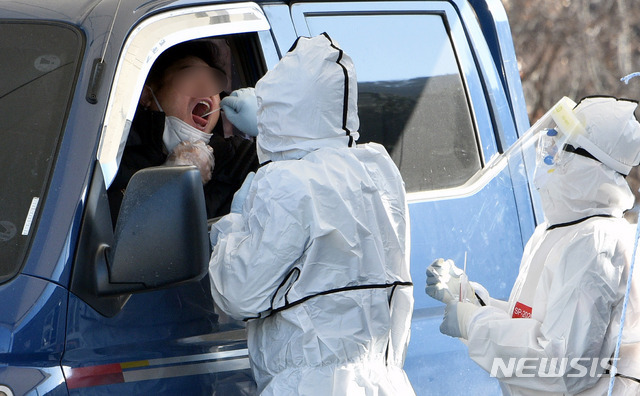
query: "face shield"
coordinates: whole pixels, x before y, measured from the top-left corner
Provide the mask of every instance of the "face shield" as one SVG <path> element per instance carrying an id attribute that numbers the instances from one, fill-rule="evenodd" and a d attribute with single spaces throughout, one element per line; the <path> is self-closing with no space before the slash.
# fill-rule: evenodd
<path id="1" fill-rule="evenodd" d="M 498 170 L 508 167 L 511 175 L 511 181 L 516 189 L 527 188 L 536 208 L 541 209 L 540 199 L 536 190 L 547 183 L 551 176 L 565 165 L 575 152 L 584 150 L 575 148 L 571 143 L 575 141 L 575 137 L 585 132 L 584 126 L 572 111 L 577 104 L 567 97 L 563 97 L 546 113 L 531 126 L 522 136 L 499 157 L 490 163 L 488 167 Z M 541 213 L 540 209 L 535 211 Z"/>
<path id="2" fill-rule="evenodd" d="M 585 132 L 585 127 L 572 111 L 576 104 L 569 98 L 563 97 L 510 147 L 502 156 L 511 163 L 521 163 L 528 168 L 528 175 L 535 167 L 546 173 L 553 173 L 558 167 L 562 167 L 566 163 L 567 153 L 576 152 L 580 153 L 581 149 L 576 149 L 571 143 L 575 141 L 577 136 Z"/>

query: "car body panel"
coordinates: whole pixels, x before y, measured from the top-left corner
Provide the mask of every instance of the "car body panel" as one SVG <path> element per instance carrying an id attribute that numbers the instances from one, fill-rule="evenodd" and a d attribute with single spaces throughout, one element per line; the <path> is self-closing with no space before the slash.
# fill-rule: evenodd
<path id="1" fill-rule="evenodd" d="M 10 282 L 0 286 L 0 299 L 3 303 L 3 307 L 0 311 L 0 370 L 0 384 L 10 384 L 15 394 L 50 394 L 57 395 L 66 394 L 60 360 L 63 353 L 67 307 L 67 291 L 54 283 L 26 275 L 19 275 Z"/>

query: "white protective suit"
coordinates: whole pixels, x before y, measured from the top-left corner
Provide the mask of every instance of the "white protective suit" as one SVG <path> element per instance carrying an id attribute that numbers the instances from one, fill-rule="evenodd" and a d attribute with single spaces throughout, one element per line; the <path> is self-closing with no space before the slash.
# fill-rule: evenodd
<path id="1" fill-rule="evenodd" d="M 289 53 L 257 83 L 255 92 L 258 99 L 258 150 L 260 161 L 272 161 L 258 170 L 250 186 L 241 213 L 231 213 L 217 222 L 212 229 L 212 241 L 217 237 L 210 263 L 213 296 L 219 307 L 234 318 L 248 319 L 248 343 L 250 360 L 260 395 L 410 395 L 414 392 L 402 367 L 408 343 L 413 302 L 409 265 L 409 221 L 403 179 L 383 146 L 374 143 L 354 146 L 358 137 L 357 84 L 352 60 L 326 35 L 312 38 L 300 38 Z"/>
<path id="2" fill-rule="evenodd" d="M 505 364 L 512 358 L 535 368 L 529 370 L 530 376 L 503 376 L 501 370 L 495 371 L 505 394 L 526 395 L 555 394 L 605 395 L 608 390 L 610 375 L 582 375 L 584 371 L 602 373 L 603 367 L 592 368 L 593 358 L 598 358 L 606 364 L 614 352 L 619 329 L 621 313 L 634 245 L 635 227 L 622 218 L 623 212 L 633 206 L 634 197 L 622 174 L 595 160 L 573 153 L 564 153 L 566 164 L 553 172 L 544 185 L 538 185 L 546 222 L 539 225 L 525 247 L 519 273 L 508 302 L 490 299 L 489 306 L 475 310 L 466 323 L 470 357 L 490 373 L 494 367 L 494 358 L 502 359 Z M 622 111 L 617 120 L 612 110 L 598 106 L 610 106 L 615 99 L 590 99 L 596 107 L 585 105 L 574 110 L 592 130 L 609 128 L 611 133 L 586 136 L 609 155 L 617 150 L 613 146 L 617 145 L 628 151 L 627 161 L 618 162 L 607 155 L 603 160 L 628 173 L 625 163 L 637 166 L 640 146 L 640 127 L 634 118 L 630 121 L 635 105 Z M 636 265 L 634 273 L 617 369 L 620 374 L 640 379 L 640 269 Z M 538 369 L 545 364 L 533 359 L 526 361 L 521 358 L 546 358 L 546 368 L 553 357 L 561 366 L 563 357 L 568 362 L 566 376 L 538 375 Z M 640 383 L 618 376 L 615 381 L 614 395 L 640 395 Z M 554 373 L 544 369 L 542 373 Z"/>

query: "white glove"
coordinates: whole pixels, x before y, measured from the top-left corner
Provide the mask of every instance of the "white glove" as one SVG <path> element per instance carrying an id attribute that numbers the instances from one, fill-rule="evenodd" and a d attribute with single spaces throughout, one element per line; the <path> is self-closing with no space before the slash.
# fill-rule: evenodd
<path id="1" fill-rule="evenodd" d="M 202 140 L 195 141 L 197 142 L 182 141 L 176 146 L 165 162 L 165 165 L 192 165 L 197 167 L 200 172 L 203 185 L 210 181 L 215 164 L 212 147 L 208 145 Z"/>
<path id="2" fill-rule="evenodd" d="M 439 258 L 434 261 L 426 270 L 427 278 L 425 292 L 433 298 L 447 304 L 453 301 L 459 301 L 461 289 L 461 277 L 465 272 L 456 266 L 451 259 L 446 260 Z M 468 281 L 462 283 L 466 289 L 463 294 L 466 292 L 466 299 L 470 302 L 479 305 L 475 292 Z"/>
<path id="3" fill-rule="evenodd" d="M 440 326 L 440 333 L 453 337 L 467 339 L 468 339 L 468 330 L 471 317 L 480 307 L 468 302 L 462 302 L 452 301 L 451 303 L 447 304 L 442 322 Z"/>
<path id="4" fill-rule="evenodd" d="M 241 187 L 234 194 L 230 209 L 230 213 L 242 213 L 242 207 L 246 198 L 248 194 L 251 183 L 255 175 L 255 172 L 251 172 L 247 174 L 247 175 Z"/>
<path id="5" fill-rule="evenodd" d="M 220 106 L 228 120 L 237 128 L 246 134 L 254 137 L 258 135 L 257 120 L 257 114 L 258 106 L 254 88 L 242 88 L 232 92 L 230 95 L 221 100 Z"/>

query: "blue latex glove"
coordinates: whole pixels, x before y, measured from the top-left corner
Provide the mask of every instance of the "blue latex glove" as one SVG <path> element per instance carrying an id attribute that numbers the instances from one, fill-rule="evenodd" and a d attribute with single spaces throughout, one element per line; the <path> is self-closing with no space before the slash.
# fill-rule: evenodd
<path id="1" fill-rule="evenodd" d="M 255 172 L 250 172 L 246 177 L 241 187 L 235 193 L 231 204 L 230 213 L 242 213 L 242 207 L 247 196 L 253 179 L 255 175 Z"/>
<path id="2" fill-rule="evenodd" d="M 440 326 L 440 333 L 453 337 L 466 339 L 468 338 L 469 322 L 473 313 L 482 308 L 468 302 L 459 302 L 453 301 L 445 306 L 445 310 L 443 320 Z"/>
<path id="3" fill-rule="evenodd" d="M 237 128 L 246 134 L 254 137 L 258 135 L 257 120 L 257 114 L 258 106 L 254 88 L 242 88 L 232 92 L 230 95 L 222 99 L 220 103 L 221 108 L 224 112 L 228 120 Z"/>

